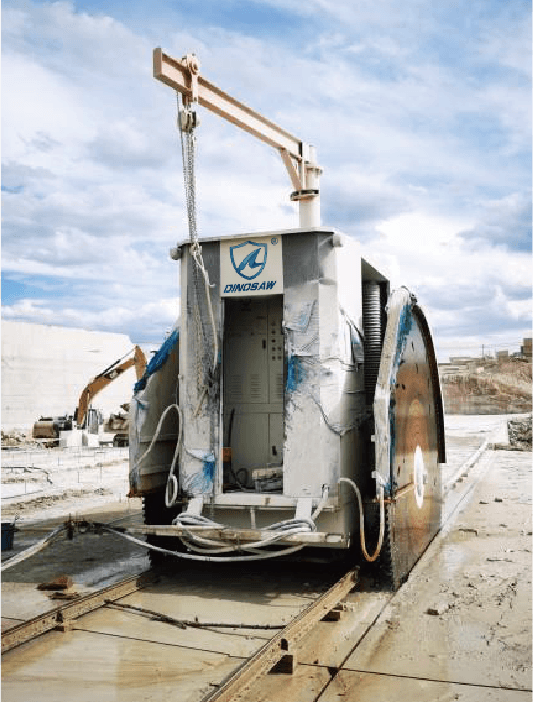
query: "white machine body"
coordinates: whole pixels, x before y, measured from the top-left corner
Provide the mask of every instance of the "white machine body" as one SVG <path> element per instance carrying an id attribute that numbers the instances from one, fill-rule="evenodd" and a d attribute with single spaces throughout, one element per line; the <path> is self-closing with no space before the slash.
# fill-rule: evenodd
<path id="1" fill-rule="evenodd" d="M 339 489 L 339 478 L 350 478 L 363 488 L 370 480 L 368 407 L 365 398 L 364 359 L 362 328 L 362 282 L 377 281 L 388 292 L 388 281 L 361 256 L 359 244 L 333 230 L 321 227 L 200 240 L 202 259 L 210 281 L 209 300 L 188 241 L 173 252 L 181 266 L 181 318 L 179 328 L 179 347 L 159 372 L 149 379 L 145 389 L 134 398 L 130 444 L 132 495 L 164 488 L 178 437 L 181 445 L 175 473 L 184 503 L 198 497 L 205 515 L 233 529 L 263 529 L 275 522 L 297 516 L 308 517 L 319 508 L 315 532 L 300 536 L 304 542 L 344 549 L 349 546 L 357 527 L 353 496 L 347 488 Z M 176 400 L 181 418 L 181 435 L 177 412 L 162 425 L 155 448 L 139 464 L 138 460 L 152 440 L 162 410 Z M 211 368 L 215 334 L 218 346 L 218 365 Z"/>

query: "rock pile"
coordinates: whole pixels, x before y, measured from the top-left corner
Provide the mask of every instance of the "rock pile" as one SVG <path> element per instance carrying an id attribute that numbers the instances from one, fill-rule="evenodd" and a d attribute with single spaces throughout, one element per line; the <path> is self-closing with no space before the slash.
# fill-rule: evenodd
<path id="1" fill-rule="evenodd" d="M 2 448 L 15 448 L 19 447 L 21 448 L 31 446 L 39 446 L 39 442 L 21 432 L 15 431 L 7 431 L 1 430 L 1 444 Z"/>
<path id="2" fill-rule="evenodd" d="M 523 419 L 509 420 L 507 424 L 509 440 L 509 445 L 516 450 L 531 451 L 532 449 L 532 414 Z"/>

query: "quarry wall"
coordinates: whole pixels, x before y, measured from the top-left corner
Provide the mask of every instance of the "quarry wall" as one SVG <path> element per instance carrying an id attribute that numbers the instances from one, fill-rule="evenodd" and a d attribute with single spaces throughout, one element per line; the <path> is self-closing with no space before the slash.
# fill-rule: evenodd
<path id="1" fill-rule="evenodd" d="M 3 320 L 1 324 L 1 426 L 4 431 L 18 431 L 29 433 L 35 421 L 41 416 L 54 416 L 74 413 L 81 392 L 91 379 L 133 348 L 133 344 L 127 335 L 55 326 Z M 92 405 L 103 411 L 104 415 L 120 411 L 120 405 L 130 400 L 136 376 L 133 367 L 126 371 L 98 394 Z"/>

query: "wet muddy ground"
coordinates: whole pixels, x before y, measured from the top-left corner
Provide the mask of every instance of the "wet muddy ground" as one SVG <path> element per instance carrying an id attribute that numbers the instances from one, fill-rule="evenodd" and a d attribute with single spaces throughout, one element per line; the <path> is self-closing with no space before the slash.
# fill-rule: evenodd
<path id="1" fill-rule="evenodd" d="M 379 592 L 366 581 L 366 592 L 353 592 L 347 599 L 350 608 L 339 624 L 322 623 L 299 656 L 300 664 L 292 677 L 270 676 L 248 695 L 248 700 L 373 700 L 517 700 L 531 700 L 531 579 L 531 453 L 488 452 L 464 480 L 446 494 L 448 511 L 456 507 L 455 519 L 433 543 L 398 593 Z M 2 692 L 5 700 L 37 699 L 54 701 L 67 695 L 74 700 L 198 700 L 273 635 L 269 630 L 182 630 L 135 613 L 108 607 L 79 619 L 71 632 L 53 632 L 2 656 Z M 284 624 L 341 576 L 344 568 L 312 564 L 290 565 L 281 561 L 250 565 L 185 564 L 154 585 L 121 600 L 176 617 L 226 623 Z M 2 582 L 2 626 L 10 626 L 57 605 L 46 593 L 35 590 L 38 583 L 64 573 L 73 576 L 73 590 L 84 593 L 149 567 L 145 551 L 115 536 L 84 534 L 69 542 L 62 539 L 28 561 L 4 572 Z M 448 475 L 452 475 L 494 427 L 462 416 L 448 430 Z M 140 519 L 140 499 L 85 509 L 90 519 L 128 524 Z M 61 519 L 25 520 L 15 536 L 17 549 L 39 538 Z M 472 492 L 460 500 L 471 482 Z M 474 489 L 476 475 L 483 477 Z"/>

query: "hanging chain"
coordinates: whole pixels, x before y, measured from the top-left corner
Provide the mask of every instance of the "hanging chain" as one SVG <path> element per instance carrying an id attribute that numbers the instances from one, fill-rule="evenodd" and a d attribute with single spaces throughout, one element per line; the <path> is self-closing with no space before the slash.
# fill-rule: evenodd
<path id="1" fill-rule="evenodd" d="M 196 118 L 196 113 L 192 111 L 190 105 L 184 106 L 182 110 L 179 110 L 179 95 L 178 97 L 178 124 L 180 132 L 185 192 L 188 221 L 189 234 L 191 242 L 194 248 L 198 247 L 198 242 L 196 208 L 196 186 L 195 163 L 196 137 L 194 131 L 197 123 Z"/>
<path id="2" fill-rule="evenodd" d="M 199 244 L 197 227 L 196 192 L 196 177 L 195 166 L 196 144 L 195 130 L 198 125 L 197 113 L 193 108 L 195 103 L 187 102 L 180 111 L 178 98 L 178 123 L 180 134 L 182 153 L 184 182 L 189 234 L 191 245 L 191 254 L 196 265 L 193 272 L 195 313 L 198 340 L 202 339 L 201 347 L 204 351 L 203 372 L 204 377 L 201 386 L 204 390 L 209 383 L 209 375 L 214 372 L 218 362 L 218 342 L 210 295 L 210 289 L 209 276 L 204 264 L 201 248 Z M 213 340 L 213 359 L 211 364 L 207 359 L 209 345 L 205 342 L 208 337 L 199 311 L 200 301 L 200 279 L 199 272 L 203 278 L 208 310 L 212 328 Z"/>

